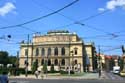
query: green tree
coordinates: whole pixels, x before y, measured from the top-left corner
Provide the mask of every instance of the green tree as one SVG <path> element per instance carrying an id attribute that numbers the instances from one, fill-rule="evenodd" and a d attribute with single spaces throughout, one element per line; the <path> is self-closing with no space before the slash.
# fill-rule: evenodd
<path id="1" fill-rule="evenodd" d="M 15 68 L 16 64 L 17 58 L 16 56 L 10 56 L 8 57 L 9 63 L 9 64 L 13 64 Z"/>
<path id="2" fill-rule="evenodd" d="M 32 73 L 33 73 L 37 70 L 38 66 L 38 62 L 36 61 L 35 61 L 32 66 Z"/>
<path id="3" fill-rule="evenodd" d="M 118 65 L 120 66 L 120 70 L 123 70 L 123 64 L 124 66 L 123 61 L 123 60 L 120 56 L 118 59 Z"/>
<path id="4" fill-rule="evenodd" d="M 43 72 L 46 73 L 47 73 L 48 69 L 47 71 L 47 64 L 45 64 L 47 63 L 43 64 Z"/>
<path id="5" fill-rule="evenodd" d="M 50 69 L 51 73 L 54 73 L 55 72 L 54 68 L 54 64 L 52 64 Z"/>
<path id="6" fill-rule="evenodd" d="M 9 63 L 8 52 L 4 51 L 0 51 L 0 64 L 8 65 L 7 64 Z"/>

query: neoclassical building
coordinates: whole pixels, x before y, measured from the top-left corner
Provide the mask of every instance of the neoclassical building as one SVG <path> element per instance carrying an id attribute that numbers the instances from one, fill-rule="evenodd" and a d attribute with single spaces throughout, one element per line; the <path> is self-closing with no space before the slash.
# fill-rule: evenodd
<path id="1" fill-rule="evenodd" d="M 93 57 L 95 56 L 95 48 L 93 43 L 84 44 L 83 40 L 75 33 L 71 33 L 68 31 L 62 30 L 58 30 L 56 31 L 52 31 L 46 32 L 48 33 L 44 35 L 38 34 L 34 34 L 32 40 L 32 42 L 28 43 L 22 42 L 20 46 L 20 52 L 19 67 L 21 68 L 25 68 L 26 66 L 26 62 L 28 62 L 28 70 L 31 70 L 31 68 L 34 62 L 37 61 L 38 63 L 38 70 L 42 70 L 41 69 L 43 66 L 43 64 L 47 63 L 48 66 L 47 67 L 49 71 L 52 64 L 54 65 L 54 69 L 57 71 L 61 70 L 68 71 L 69 69 L 77 72 L 78 71 L 82 72 L 85 71 L 86 71 L 86 67 L 88 67 L 88 70 L 91 71 L 94 69 Z"/>

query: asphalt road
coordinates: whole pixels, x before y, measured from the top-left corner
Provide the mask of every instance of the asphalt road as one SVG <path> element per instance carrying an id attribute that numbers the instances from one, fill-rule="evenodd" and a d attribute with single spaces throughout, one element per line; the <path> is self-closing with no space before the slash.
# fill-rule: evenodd
<path id="1" fill-rule="evenodd" d="M 125 80 L 99 80 L 101 79 L 97 80 L 70 80 L 72 79 L 68 80 L 63 79 L 65 80 L 49 80 L 35 79 L 11 79 L 10 78 L 9 83 L 125 83 Z"/>
<path id="2" fill-rule="evenodd" d="M 108 79 L 117 80 L 125 80 L 125 77 L 122 77 L 116 74 L 114 74 L 111 72 L 107 72 L 106 75 L 108 78 Z"/>

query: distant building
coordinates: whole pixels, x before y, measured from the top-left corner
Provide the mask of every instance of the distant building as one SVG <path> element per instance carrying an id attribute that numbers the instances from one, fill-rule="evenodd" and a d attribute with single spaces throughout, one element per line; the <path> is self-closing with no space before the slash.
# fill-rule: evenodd
<path id="1" fill-rule="evenodd" d="M 28 44 L 29 43 L 22 42 L 20 46 L 20 58 L 19 63 L 20 63 L 19 67 L 21 68 L 25 68 L 27 60 L 28 60 L 28 70 L 31 70 L 32 65 L 36 60 L 38 63 L 38 69 L 42 70 L 41 69 L 43 66 L 43 64 L 47 63 L 48 66 L 47 67 L 49 71 L 52 64 L 54 65 L 54 69 L 57 71 L 61 70 L 68 71 L 69 67 L 72 70 L 81 72 L 86 71 L 87 68 L 89 72 L 94 70 L 94 66 L 95 48 L 93 43 L 91 43 L 85 44 L 82 39 L 80 39 L 76 33 L 71 33 L 68 31 L 60 30 L 56 31 L 49 31 L 47 34 L 43 35 L 38 34 L 34 34 L 32 41 Z"/>

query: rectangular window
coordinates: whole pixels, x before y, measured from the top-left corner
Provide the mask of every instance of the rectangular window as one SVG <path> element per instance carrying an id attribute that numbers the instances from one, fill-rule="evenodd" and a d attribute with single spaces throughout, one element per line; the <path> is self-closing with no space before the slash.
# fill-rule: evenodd
<path id="1" fill-rule="evenodd" d="M 28 49 L 25 49 L 25 56 L 28 56 Z"/>

